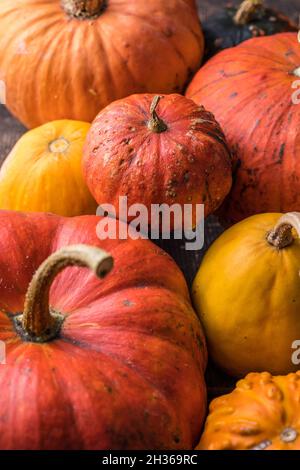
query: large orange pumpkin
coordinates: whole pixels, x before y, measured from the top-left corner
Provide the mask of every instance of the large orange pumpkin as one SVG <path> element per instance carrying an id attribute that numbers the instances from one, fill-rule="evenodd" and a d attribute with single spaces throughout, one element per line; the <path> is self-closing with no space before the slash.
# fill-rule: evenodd
<path id="1" fill-rule="evenodd" d="M 169 256 L 147 240 L 107 240 L 100 242 L 95 234 L 100 218 L 93 216 L 63 218 L 56 215 L 0 211 L 0 340 L 6 343 L 6 365 L 0 366 L 0 449 L 191 449 L 198 439 L 205 410 L 205 385 L 203 375 L 206 363 L 206 347 L 200 324 L 191 306 L 187 287 L 183 275 Z M 111 269 L 113 257 L 114 266 L 110 274 L 103 280 L 98 280 L 94 273 L 101 277 Z M 99 247 L 109 252 L 111 256 L 99 251 Z M 83 268 L 88 266 L 93 272 Z"/>
<path id="2" fill-rule="evenodd" d="M 115 100 L 136 92 L 150 92 L 169 93 L 181 90 L 199 66 L 203 53 L 204 41 L 195 6 L 194 0 L 45 0 L 0 0 L 0 29 L 6 33 L 0 35 L 0 79 L 6 83 L 6 105 L 26 126 L 35 127 L 48 121 L 67 118 L 91 122 L 101 108 Z"/>
<path id="3" fill-rule="evenodd" d="M 119 196 L 127 196 L 129 205 L 137 203 L 146 205 L 150 218 L 151 204 L 183 205 L 188 204 L 194 206 L 201 203 L 205 205 L 205 216 L 218 208 L 231 188 L 231 157 L 222 130 L 212 115 L 202 107 L 196 106 L 194 102 L 176 94 L 161 96 L 146 94 L 131 96 L 113 103 L 100 112 L 89 130 L 84 150 L 83 164 L 85 179 L 98 204 L 111 203 L 116 209 L 119 216 Z M 195 223 L 196 209 L 193 213 Z M 180 214 L 175 222 L 180 219 Z"/>
<path id="4" fill-rule="evenodd" d="M 202 104 L 213 112 L 220 123 L 236 159 L 234 183 L 231 193 L 225 204 L 223 214 L 229 221 L 234 222 L 253 214 L 264 212 L 286 212 L 299 210 L 300 202 L 300 105 L 295 104 L 299 99 L 300 57 L 300 49 L 296 33 L 282 33 L 273 36 L 249 40 L 236 47 L 222 52 L 209 61 L 198 73 L 187 90 L 187 95 L 197 103 Z"/>
<path id="5" fill-rule="evenodd" d="M 300 450 L 300 423 L 299 419 L 300 409 L 300 372 L 292 373 L 286 376 L 273 376 L 266 372 L 248 374 L 245 379 L 239 381 L 235 389 L 232 393 L 219 397 L 210 404 L 210 413 L 207 419 L 204 432 L 197 449 L 202 450 Z"/>

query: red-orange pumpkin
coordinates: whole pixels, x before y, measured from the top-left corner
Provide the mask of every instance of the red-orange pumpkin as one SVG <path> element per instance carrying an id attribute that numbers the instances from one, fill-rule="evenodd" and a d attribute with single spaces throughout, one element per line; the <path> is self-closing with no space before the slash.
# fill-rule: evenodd
<path id="1" fill-rule="evenodd" d="M 137 203 L 147 206 L 150 221 L 151 204 L 192 204 L 205 204 L 205 216 L 216 210 L 230 190 L 231 184 L 231 157 L 222 131 L 212 114 L 181 95 L 173 94 L 160 97 L 146 94 L 131 96 L 113 103 L 100 112 L 92 125 L 88 134 L 84 150 L 83 165 L 85 178 L 90 190 L 99 204 L 110 203 L 118 210 L 120 196 L 127 196 L 129 205 Z"/>
<path id="2" fill-rule="evenodd" d="M 300 67 L 300 49 L 296 33 L 282 33 L 269 37 L 252 39 L 236 47 L 222 52 L 209 61 L 198 73 L 187 90 L 187 95 L 197 103 L 202 104 L 212 111 L 221 124 L 236 160 L 234 182 L 233 187 L 224 207 L 224 212 L 227 219 L 234 222 L 256 213 L 267 212 L 281 212 L 298 211 L 300 204 L 300 107 L 299 103 Z"/>
<path id="3" fill-rule="evenodd" d="M 198 19 L 194 0 L 13 0 L 0 0 L 0 30 L 6 33 L 0 35 L 0 79 L 6 83 L 6 105 L 27 127 L 35 127 L 49 121 L 67 118 L 91 122 L 102 107 L 113 101 L 133 93 L 144 92 L 170 93 L 176 91 L 180 92 L 199 66 L 203 55 L 204 43 L 201 27 Z"/>
<path id="4" fill-rule="evenodd" d="M 85 216 L 69 219 L 53 215 L 0 211 L 0 340 L 6 343 L 6 365 L 0 365 L 0 449 L 188 449 L 197 443 L 205 410 L 205 386 L 203 376 L 206 363 L 206 347 L 200 324 L 190 304 L 188 291 L 182 274 L 168 255 L 146 240 L 108 240 L 100 242 L 95 234 L 99 218 L 95 216 Z M 111 253 L 114 263 L 113 270 L 103 281 L 83 266 L 89 267 L 100 277 L 109 271 L 112 265 L 111 257 L 99 250 L 100 246 Z"/>

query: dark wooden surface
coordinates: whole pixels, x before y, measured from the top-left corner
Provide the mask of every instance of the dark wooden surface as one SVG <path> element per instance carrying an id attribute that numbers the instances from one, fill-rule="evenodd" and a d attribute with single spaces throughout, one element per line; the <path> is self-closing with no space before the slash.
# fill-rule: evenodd
<path id="1" fill-rule="evenodd" d="M 176 261 L 183 271 L 190 287 L 198 267 L 205 252 L 214 239 L 222 232 L 222 228 L 215 218 L 211 217 L 206 221 L 205 228 L 205 245 L 203 249 L 197 252 L 190 251 L 190 252 L 185 251 L 183 242 L 173 241 L 163 241 L 159 243 Z M 0 105 L 0 165 L 17 140 L 26 130 L 21 124 L 10 115 L 3 105 Z M 210 399 L 221 394 L 228 392 L 233 388 L 235 381 L 216 370 L 215 366 L 209 365 L 207 372 L 207 381 Z M 265 0 L 266 5 L 276 8 L 287 14 L 298 23 L 300 11 L 300 0 Z M 230 1 L 222 0 L 197 0 L 200 16 L 203 21 L 218 8 L 228 3 L 235 4 L 240 3 L 240 0 L 234 0 Z"/>
<path id="2" fill-rule="evenodd" d="M 300 5 L 300 0 L 265 0 L 265 5 L 272 8 L 276 8 L 277 10 L 281 11 L 292 18 L 297 24 L 299 23 Z M 237 5 L 241 3 L 241 0 L 196 0 L 200 14 L 200 17 L 203 21 L 209 15 L 215 11 L 222 6 L 229 4 Z"/>

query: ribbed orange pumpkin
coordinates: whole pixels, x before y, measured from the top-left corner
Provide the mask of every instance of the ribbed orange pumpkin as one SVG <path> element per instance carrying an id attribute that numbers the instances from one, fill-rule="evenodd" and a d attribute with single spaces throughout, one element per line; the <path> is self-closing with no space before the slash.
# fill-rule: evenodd
<path id="1" fill-rule="evenodd" d="M 28 127 L 35 127 L 48 121 L 66 118 L 91 122 L 101 108 L 115 100 L 136 92 L 148 92 L 169 93 L 181 90 L 199 66 L 203 55 L 204 41 L 195 6 L 194 0 L 55 0 L 0 0 L 0 29 L 6 33 L 0 35 L 0 79 L 6 84 L 6 102 L 9 109 Z"/>
<path id="2" fill-rule="evenodd" d="M 237 383 L 236 389 L 231 393 L 217 398 L 210 404 L 210 413 L 207 419 L 205 429 L 197 449 L 202 450 L 300 450 L 300 371 L 284 376 L 273 376 L 267 372 L 259 373 L 251 373 Z"/>
<path id="3" fill-rule="evenodd" d="M 0 340 L 6 342 L 6 365 L 0 365 L 0 449 L 128 449 L 191 449 L 198 440 L 206 403 L 205 383 L 203 375 L 207 359 L 205 341 L 199 321 L 190 304 L 188 291 L 183 275 L 169 256 L 147 240 L 120 239 L 99 241 L 96 231 L 100 218 L 93 216 L 67 218 L 46 214 L 0 211 Z M 100 280 L 112 267 L 112 256 L 115 266 L 105 279 Z"/>
<path id="4" fill-rule="evenodd" d="M 224 214 L 229 221 L 234 222 L 256 213 L 267 212 L 281 212 L 298 211 L 300 206 L 300 105 L 293 104 L 292 95 L 297 102 L 299 98 L 300 72 L 300 49 L 296 33 L 283 33 L 272 36 L 252 39 L 236 47 L 222 52 L 212 59 L 198 72 L 187 91 L 187 96 L 211 110 L 221 125 L 236 159 L 235 174 L 233 187 L 224 207 Z"/>

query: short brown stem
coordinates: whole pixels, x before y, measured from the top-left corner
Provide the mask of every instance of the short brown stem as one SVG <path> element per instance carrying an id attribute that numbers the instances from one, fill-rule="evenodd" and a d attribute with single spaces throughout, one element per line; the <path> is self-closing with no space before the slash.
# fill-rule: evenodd
<path id="1" fill-rule="evenodd" d="M 107 0 L 61 0 L 61 5 L 63 9 L 69 16 L 81 19 L 85 19 L 94 18 L 100 15 L 104 10 L 107 5 Z"/>
<path id="2" fill-rule="evenodd" d="M 28 288 L 25 300 L 23 315 L 18 320 L 18 331 L 22 326 L 22 330 L 27 340 L 31 340 L 37 342 L 44 342 L 54 337 L 58 332 L 58 327 L 61 322 L 61 315 L 52 315 L 49 304 L 49 294 L 52 283 L 57 275 L 67 267 L 72 266 L 86 267 L 92 270 L 99 278 L 103 278 L 112 269 L 113 263 L 112 257 L 104 251 L 96 247 L 85 245 L 71 245 L 60 250 L 49 256 L 40 266 L 35 273 Z"/>
<path id="3" fill-rule="evenodd" d="M 294 237 L 292 232 L 293 228 L 297 233 L 297 234 L 300 239 L 300 213 L 296 212 L 292 212 L 284 215 L 280 218 L 275 227 L 271 231 L 267 233 L 267 239 L 268 243 L 278 249 L 282 249 L 287 247 L 291 245 L 294 241 Z"/>
<path id="4" fill-rule="evenodd" d="M 159 118 L 156 111 L 158 104 L 162 97 L 160 96 L 155 96 L 151 104 L 150 110 L 151 118 L 148 122 L 148 127 L 152 132 L 159 133 L 165 132 L 168 128 L 166 124 L 163 120 Z"/>
<path id="5" fill-rule="evenodd" d="M 244 0 L 241 4 L 236 13 L 234 17 L 234 22 L 239 25 L 245 25 L 250 22 L 253 18 L 256 12 L 263 7 L 263 0 Z"/>

